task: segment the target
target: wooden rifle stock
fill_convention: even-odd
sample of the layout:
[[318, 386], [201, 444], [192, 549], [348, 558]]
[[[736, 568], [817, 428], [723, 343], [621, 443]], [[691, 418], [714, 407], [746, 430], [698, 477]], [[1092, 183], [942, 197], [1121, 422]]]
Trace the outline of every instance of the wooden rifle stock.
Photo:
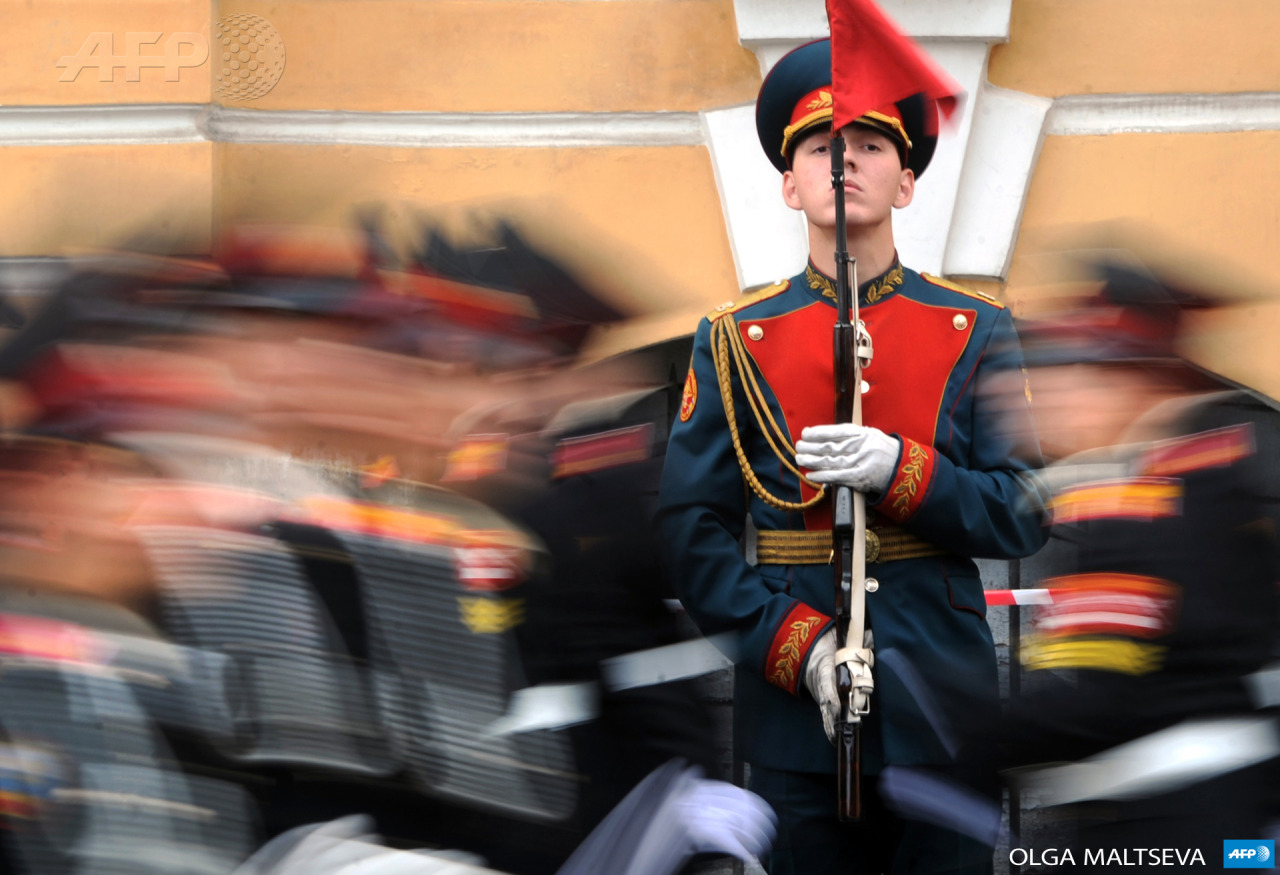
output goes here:
[[[831, 137], [832, 185], [835, 198], [837, 247], [835, 252], [837, 317], [834, 332], [834, 359], [836, 392], [835, 423], [860, 422], [860, 376], [857, 352], [857, 307], [855, 287], [851, 284], [850, 270], [856, 268], [847, 250], [847, 230], [845, 222], [844, 171], [845, 144], [841, 133], [833, 129]], [[846, 486], [837, 486], [831, 490], [833, 560], [835, 576], [835, 626], [837, 651], [846, 646], [855, 591], [860, 597], [863, 569], [855, 567], [858, 557], [866, 555], [855, 549], [859, 539], [865, 539], [864, 497]], [[836, 665], [836, 687], [841, 703], [841, 718], [836, 725], [838, 816], [841, 821], [859, 820], [862, 816], [860, 739], [861, 717], [853, 708], [853, 679], [847, 664]], [[861, 622], [855, 634], [862, 636]]]

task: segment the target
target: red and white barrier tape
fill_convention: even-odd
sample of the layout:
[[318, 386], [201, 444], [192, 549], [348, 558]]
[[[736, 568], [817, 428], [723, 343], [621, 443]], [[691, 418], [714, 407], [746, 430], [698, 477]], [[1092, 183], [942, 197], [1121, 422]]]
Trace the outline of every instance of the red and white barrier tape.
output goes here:
[[1040, 605], [1049, 605], [1054, 603], [1054, 589], [1019, 589], [1017, 590], [989, 590], [985, 592], [987, 606]]

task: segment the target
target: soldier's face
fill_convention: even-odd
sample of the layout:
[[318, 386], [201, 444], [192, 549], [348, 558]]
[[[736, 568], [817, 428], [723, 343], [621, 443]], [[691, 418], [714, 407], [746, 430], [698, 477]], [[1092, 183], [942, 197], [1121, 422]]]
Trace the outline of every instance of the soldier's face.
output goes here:
[[[902, 166], [895, 144], [889, 137], [871, 128], [850, 124], [842, 130], [845, 146], [845, 185], [846, 223], [851, 228], [868, 228], [889, 222], [893, 209], [908, 206], [914, 195], [914, 173]], [[788, 206], [804, 212], [810, 223], [824, 229], [835, 228], [835, 197], [831, 187], [830, 138], [826, 131], [818, 131], [804, 138], [795, 148], [791, 169], [783, 174], [783, 197]]]
[[1151, 406], [1156, 396], [1151, 381], [1140, 368], [1117, 367], [1081, 363], [1029, 369], [1029, 381], [1033, 413], [1041, 447], [1047, 461], [1064, 458], [1078, 452], [1112, 446], [1125, 440], [1126, 433], [1140, 414]]

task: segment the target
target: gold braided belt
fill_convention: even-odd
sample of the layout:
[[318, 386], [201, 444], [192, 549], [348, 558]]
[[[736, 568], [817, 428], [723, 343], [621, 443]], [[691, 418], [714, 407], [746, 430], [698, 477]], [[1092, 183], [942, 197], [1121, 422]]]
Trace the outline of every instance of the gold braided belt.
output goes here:
[[[805, 564], [830, 564], [832, 557], [832, 540], [830, 531], [758, 531], [756, 545], [756, 560], [758, 564], [800, 565]], [[900, 560], [948, 555], [946, 551], [896, 526], [886, 525], [866, 528], [866, 562], [882, 563]]]

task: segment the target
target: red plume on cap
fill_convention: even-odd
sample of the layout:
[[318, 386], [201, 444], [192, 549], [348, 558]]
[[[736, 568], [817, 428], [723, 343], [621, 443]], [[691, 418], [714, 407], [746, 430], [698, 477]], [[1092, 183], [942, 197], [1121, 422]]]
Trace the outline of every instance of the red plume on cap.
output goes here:
[[830, 24], [832, 52], [832, 78], [834, 102], [833, 128], [838, 129], [858, 119], [870, 110], [892, 104], [921, 92], [936, 102], [944, 116], [949, 120], [956, 108], [961, 89], [911, 38], [904, 34], [872, 0], [826, 0], [827, 12]]

